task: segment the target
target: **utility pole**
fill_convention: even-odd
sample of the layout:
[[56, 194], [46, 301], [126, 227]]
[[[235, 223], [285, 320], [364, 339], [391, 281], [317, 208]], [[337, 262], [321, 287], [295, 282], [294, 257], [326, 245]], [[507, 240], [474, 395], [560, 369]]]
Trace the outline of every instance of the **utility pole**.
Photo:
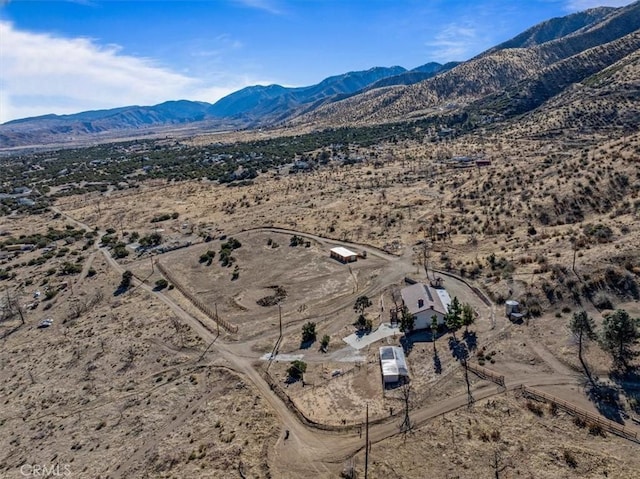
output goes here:
[[217, 329], [217, 336], [221, 335], [220, 334], [220, 330], [219, 332], [220, 326], [220, 324], [217, 309], [217, 302], [214, 303], [215, 314]]
[[368, 469], [369, 447], [369, 432], [368, 409], [368, 402], [366, 405], [366, 411], [365, 434], [365, 473], [364, 478], [367, 479], [368, 477]]
[[282, 336], [282, 318], [281, 309], [281, 305], [282, 304], [278, 303], [279, 315], [279, 327], [280, 339]]

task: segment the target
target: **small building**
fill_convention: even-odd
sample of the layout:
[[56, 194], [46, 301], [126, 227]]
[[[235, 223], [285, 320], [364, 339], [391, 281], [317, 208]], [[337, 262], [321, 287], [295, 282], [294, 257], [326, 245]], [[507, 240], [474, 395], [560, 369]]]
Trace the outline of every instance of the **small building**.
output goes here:
[[348, 263], [357, 261], [357, 254], [343, 247], [335, 247], [330, 250], [330, 257], [339, 261], [343, 263]]
[[414, 330], [427, 329], [431, 327], [432, 322], [432, 318], [435, 314], [439, 325], [444, 324], [444, 317], [447, 312], [451, 300], [449, 295], [445, 289], [436, 289], [422, 283], [417, 283], [401, 289], [401, 295], [403, 302], [410, 314], [415, 317]]
[[519, 302], [514, 300], [507, 300], [505, 303], [505, 311], [506, 317], [512, 320], [517, 320], [515, 321], [521, 320], [524, 316], [521, 310]]
[[408, 370], [404, 353], [401, 347], [394, 346], [384, 346], [379, 349], [380, 360], [383, 382], [385, 385], [391, 383], [396, 383], [403, 377], [408, 377]]

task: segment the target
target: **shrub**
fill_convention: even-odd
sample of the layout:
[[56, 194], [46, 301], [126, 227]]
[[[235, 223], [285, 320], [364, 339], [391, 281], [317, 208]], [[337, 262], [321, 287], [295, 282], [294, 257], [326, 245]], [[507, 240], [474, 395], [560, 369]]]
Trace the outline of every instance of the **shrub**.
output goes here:
[[540, 417], [542, 417], [544, 413], [542, 407], [538, 404], [535, 402], [531, 401], [527, 401], [526, 405], [527, 409], [536, 415]]
[[304, 361], [296, 360], [291, 363], [291, 366], [287, 370], [288, 377], [294, 380], [301, 379], [306, 371], [307, 365]]
[[146, 235], [139, 240], [140, 245], [144, 247], [149, 247], [158, 246], [162, 241], [162, 236], [159, 232], [155, 232], [148, 235]]
[[69, 262], [65, 262], [61, 268], [60, 273], [62, 275], [79, 274], [82, 270], [82, 265], [78, 264], [74, 264]]
[[330, 340], [330, 336], [325, 334], [322, 338], [321, 343], [321, 347], [323, 351], [326, 351], [328, 347]]
[[576, 426], [580, 428], [582, 428], [586, 427], [586, 422], [582, 417], [576, 416], [573, 421]]
[[302, 330], [302, 342], [305, 343], [315, 341], [316, 337], [316, 323], [312, 322], [308, 322], [303, 325]]
[[593, 303], [595, 307], [601, 310], [606, 309], [614, 309], [614, 306], [609, 296], [603, 291], [600, 291], [595, 294], [593, 298]]
[[168, 285], [169, 284], [167, 280], [163, 278], [159, 279], [155, 282], [155, 287], [160, 290], [166, 288]]
[[595, 423], [589, 423], [588, 426], [589, 432], [591, 435], [605, 437], [605, 434], [603, 429], [599, 424]]
[[132, 277], [133, 279], [133, 274], [131, 271], [127, 270], [122, 274], [121, 284], [120, 282], [119, 289], [125, 290], [128, 289], [131, 285]]
[[205, 263], [210, 266], [215, 256], [215, 252], [210, 250], [209, 250], [201, 255], [200, 254], [199, 261], [201, 263]]
[[571, 451], [565, 450], [564, 449], [563, 455], [564, 459], [568, 466], [575, 469], [578, 466], [577, 461], [575, 457]]
[[129, 255], [129, 251], [126, 248], [125, 244], [121, 242], [115, 246], [115, 247], [113, 251], [113, 255], [116, 259], [120, 259], [125, 257]]

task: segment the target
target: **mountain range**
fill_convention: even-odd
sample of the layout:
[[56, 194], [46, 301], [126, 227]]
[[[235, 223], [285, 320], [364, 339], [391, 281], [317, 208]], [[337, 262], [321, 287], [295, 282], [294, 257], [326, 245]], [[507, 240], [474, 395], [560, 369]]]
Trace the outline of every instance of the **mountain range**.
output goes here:
[[[543, 22], [465, 62], [431, 63], [409, 70], [399, 66], [374, 68], [330, 77], [313, 86], [290, 88], [277, 85], [247, 87], [225, 97], [213, 104], [183, 100], [166, 102], [155, 106], [133, 106], [67, 115], [50, 115], [11, 121], [0, 126], [0, 147], [17, 147], [25, 145], [61, 143], [71, 140], [94, 140], [106, 137], [131, 136], [154, 129], [183, 127], [214, 129], [269, 127], [300, 125], [320, 128], [329, 126], [392, 122], [463, 111], [496, 117], [507, 117], [530, 112], [555, 97], [575, 90], [577, 86], [592, 82], [595, 74], [607, 76], [610, 69], [619, 70], [637, 64], [640, 47], [640, 1], [623, 8], [600, 7]], [[637, 102], [638, 89], [633, 89], [633, 80], [626, 95]]]

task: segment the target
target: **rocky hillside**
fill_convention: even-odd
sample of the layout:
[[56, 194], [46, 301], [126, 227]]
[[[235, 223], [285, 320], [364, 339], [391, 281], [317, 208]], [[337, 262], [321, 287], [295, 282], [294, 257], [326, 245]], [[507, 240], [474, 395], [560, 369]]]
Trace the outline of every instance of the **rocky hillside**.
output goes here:
[[[288, 88], [277, 85], [248, 87], [225, 97], [212, 105], [204, 102], [172, 101], [153, 106], [131, 106], [106, 110], [92, 111], [69, 115], [49, 115], [13, 121], [0, 125], [0, 146], [5, 148], [33, 144], [56, 143], [94, 137], [99, 134], [103, 138], [116, 135], [129, 134], [140, 129], [163, 128], [206, 121], [203, 127], [222, 129], [272, 124], [304, 111], [313, 109], [328, 99], [355, 93], [380, 80], [397, 76], [407, 71], [404, 67], [395, 66], [389, 68], [377, 67], [364, 71], [358, 71], [330, 77], [315, 85], [297, 88]], [[415, 73], [423, 75], [442, 66], [435, 64]]]
[[[536, 83], [537, 78], [545, 83], [544, 94], [538, 97], [539, 89], [535, 88], [522, 94], [527, 98], [527, 108], [532, 108], [571, 85], [619, 61], [636, 48], [637, 31], [640, 27], [640, 1], [626, 7], [612, 10], [600, 20], [563, 37], [527, 48], [496, 48], [433, 78], [414, 85], [393, 87], [382, 91], [370, 92], [322, 107], [296, 120], [296, 123], [349, 124], [364, 122], [370, 123], [392, 121], [425, 116], [435, 113], [440, 114], [442, 110], [459, 109], [479, 99], [499, 94], [512, 99], [522, 82]], [[513, 109], [509, 102], [503, 102], [502, 106]], [[528, 40], [518, 40], [517, 44]]]
[[290, 116], [295, 110], [310, 104], [330, 98], [336, 95], [351, 94], [360, 90], [382, 79], [395, 76], [406, 72], [406, 68], [395, 66], [390, 68], [376, 67], [366, 71], [351, 72], [341, 75], [330, 77], [315, 85], [296, 88], [287, 88], [279, 85], [259, 86], [251, 86], [226, 96], [209, 108], [208, 115], [219, 118], [238, 118], [254, 123], [268, 123], [284, 116]]
[[527, 48], [561, 38], [603, 20], [607, 16], [613, 12], [613, 8], [605, 7], [601, 7], [575, 13], [564, 17], [554, 18], [536, 25], [513, 38], [489, 50], [487, 54], [497, 50], [513, 48]]
[[262, 127], [299, 126], [309, 129], [347, 125], [390, 123], [454, 113], [461, 117], [481, 117], [487, 122], [529, 112], [625, 59], [639, 48], [640, 5], [640, 1], [621, 8], [597, 8], [544, 22], [466, 62], [445, 64], [429, 63], [409, 71], [399, 66], [387, 68], [380, 67], [330, 77], [315, 85], [290, 89], [279, 85], [249, 87], [233, 93], [213, 104], [185, 101], [168, 102], [150, 107], [137, 106], [60, 116], [50, 115], [11, 122], [0, 126], [0, 148], [37, 144], [61, 143], [85, 139], [92, 141], [119, 136], [141, 135], [136, 130], [154, 128], [188, 127], [195, 131]]

